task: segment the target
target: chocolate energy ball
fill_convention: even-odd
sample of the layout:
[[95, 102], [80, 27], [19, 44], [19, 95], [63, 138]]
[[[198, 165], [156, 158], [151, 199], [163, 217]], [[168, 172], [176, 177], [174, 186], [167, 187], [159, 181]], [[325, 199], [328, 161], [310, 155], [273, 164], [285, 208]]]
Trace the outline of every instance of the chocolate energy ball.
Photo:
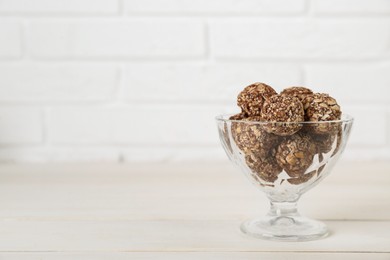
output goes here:
[[311, 164], [313, 160], [314, 155], [316, 152], [316, 147], [315, 145], [309, 136], [303, 133], [299, 133], [294, 135], [287, 138], [278, 146], [275, 157], [277, 162], [286, 172], [290, 177], [300, 177], [304, 174], [306, 170]]
[[251, 116], [260, 115], [260, 111], [265, 100], [273, 95], [277, 94], [275, 90], [270, 86], [266, 84], [262, 83], [253, 83], [242, 90], [239, 94], [237, 100], [237, 104], [242, 110], [244, 112]]
[[[305, 113], [305, 120], [314, 122], [321, 121], [327, 121], [340, 120], [341, 116], [341, 112], [340, 107], [335, 99], [331, 97], [327, 94], [319, 93], [307, 95], [302, 102], [304, 107]], [[332, 133], [336, 127], [335, 123], [330, 122], [328, 123], [321, 123], [312, 125], [313, 131], [319, 134], [327, 133], [331, 131]]]
[[264, 126], [260, 123], [255, 123], [262, 121], [261, 116], [252, 116], [252, 117], [243, 118], [243, 122], [232, 122], [232, 134], [233, 138], [239, 149], [245, 153], [252, 153], [254, 152], [263, 157], [267, 156], [271, 149], [279, 144], [281, 140], [281, 137], [271, 134], [264, 130]]
[[[226, 147], [229, 151], [231, 153], [233, 153], [233, 151], [230, 140], [228, 129], [228, 125], [225, 121], [224, 124], [223, 129], [221, 129], [223, 140], [223, 142]], [[229, 117], [230, 120], [241, 120], [248, 116], [244, 113], [240, 113]]]
[[280, 94], [283, 95], [287, 95], [297, 97], [301, 102], [307, 95], [312, 94], [313, 94], [313, 91], [307, 88], [303, 87], [293, 86], [295, 87], [290, 87], [283, 90]]
[[296, 97], [284, 95], [274, 95], [265, 101], [261, 112], [261, 116], [264, 121], [271, 122], [276, 122], [265, 125], [265, 129], [267, 132], [275, 134], [281, 136], [286, 136], [291, 135], [295, 133], [301, 129], [302, 125], [298, 123], [304, 121], [304, 112], [302, 103]]
[[315, 144], [317, 148], [317, 153], [327, 153], [331, 151], [333, 146], [333, 144], [337, 135], [337, 133], [319, 134], [317, 134], [313, 133], [315, 134], [310, 134], [310, 136]]
[[243, 120], [243, 119], [248, 117], [246, 113], [244, 112], [240, 112], [242, 113], [239, 113], [229, 117], [229, 120]]
[[254, 153], [250, 153], [245, 156], [246, 163], [248, 167], [252, 170], [253, 175], [256, 179], [260, 178], [259, 179], [264, 181], [273, 183], [278, 177], [278, 174], [282, 171], [282, 167], [279, 166], [274, 158], [275, 157], [270, 156], [268, 157], [264, 157], [258, 154]]

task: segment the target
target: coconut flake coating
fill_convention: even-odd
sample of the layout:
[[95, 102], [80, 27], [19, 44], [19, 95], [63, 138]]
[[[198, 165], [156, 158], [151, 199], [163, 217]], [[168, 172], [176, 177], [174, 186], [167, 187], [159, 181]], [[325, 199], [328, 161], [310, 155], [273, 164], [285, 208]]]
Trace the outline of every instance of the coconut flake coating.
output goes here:
[[[271, 122], [280, 122], [267, 124], [265, 128], [267, 132], [282, 136], [286, 136], [291, 135], [295, 133], [301, 129], [302, 125], [298, 123], [304, 121], [304, 112], [302, 103], [296, 97], [284, 95], [274, 95], [265, 101], [262, 109], [261, 116], [264, 121]], [[281, 122], [288, 122], [286, 123], [279, 123]]]
[[316, 152], [316, 147], [311, 138], [307, 135], [303, 133], [298, 133], [287, 138], [278, 146], [275, 157], [277, 162], [284, 170], [290, 177], [301, 177], [312, 163], [314, 155]]
[[246, 163], [248, 167], [252, 170], [253, 176], [256, 179], [260, 179], [260, 180], [273, 183], [278, 177], [278, 174], [282, 171], [282, 167], [279, 166], [276, 161], [274, 157], [272, 156], [265, 157], [255, 153], [250, 153], [245, 156]]
[[295, 86], [293, 87], [286, 88], [279, 94], [284, 95], [293, 96], [298, 98], [301, 102], [307, 95], [312, 94], [313, 94], [313, 91], [305, 87], [297, 86]]
[[250, 85], [244, 88], [239, 94], [237, 98], [237, 104], [242, 110], [242, 111], [251, 116], [261, 115], [260, 114], [261, 109], [265, 100], [273, 95], [277, 94], [275, 90], [270, 86], [266, 84], [257, 82]]
[[270, 150], [279, 144], [282, 137], [266, 132], [263, 124], [255, 123], [263, 121], [260, 116], [253, 116], [242, 119], [243, 122], [232, 122], [232, 127], [231, 131], [234, 140], [239, 149], [245, 153], [255, 153], [262, 157], [268, 156]]
[[[302, 102], [304, 107], [305, 115], [305, 120], [315, 122], [339, 120], [341, 119], [341, 112], [340, 107], [335, 99], [331, 97], [327, 94], [321, 93], [317, 93], [315, 94], [307, 95]], [[333, 132], [335, 128], [335, 124], [330, 122], [331, 123], [321, 123], [313, 125], [313, 131], [319, 134], [324, 133]]]

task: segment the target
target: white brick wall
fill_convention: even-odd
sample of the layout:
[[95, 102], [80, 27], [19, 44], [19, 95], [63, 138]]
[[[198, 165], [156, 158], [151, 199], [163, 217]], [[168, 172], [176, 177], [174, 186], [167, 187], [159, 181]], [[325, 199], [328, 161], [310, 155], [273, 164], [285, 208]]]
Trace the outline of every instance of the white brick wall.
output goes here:
[[69, 15], [80, 14], [114, 14], [118, 12], [118, 1], [106, 0], [53, 0], [7, 0], [0, 0], [0, 13], [13, 15], [20, 14], [26, 15], [29, 14], [44, 14], [59, 15], [65, 14]]
[[116, 19], [87, 21], [74, 22], [53, 20], [42, 22], [33, 22], [29, 25], [28, 40], [31, 44], [30, 48], [31, 54], [34, 58], [41, 59], [49, 59], [64, 58], [71, 59], [102, 58], [124, 59], [127, 58], [146, 58], [150, 57], [161, 58], [171, 57], [180, 58], [204, 57], [205, 51], [204, 26], [202, 22], [175, 19], [171, 20], [145, 19], [136, 18], [122, 21]]
[[338, 64], [312, 64], [308, 63], [305, 67], [306, 71], [306, 84], [317, 87], [324, 92], [332, 93], [334, 96], [338, 97], [338, 101], [342, 104], [347, 104], [352, 103], [356, 104], [363, 103], [369, 103], [376, 104], [380, 103], [385, 104], [390, 104], [390, 62], [384, 62], [378, 61], [374, 62], [370, 61], [364, 62], [352, 62], [346, 63], [342, 62], [338, 62]]
[[227, 160], [218, 139], [214, 118], [216, 114], [239, 111], [235, 105], [235, 95], [246, 85], [255, 81], [265, 81], [279, 90], [291, 85], [306, 85], [320, 92], [329, 92], [339, 101], [345, 113], [351, 113], [356, 119], [350, 142], [344, 155], [345, 160], [390, 160], [390, 0], [197, 0], [1, 0], [0, 5], [0, 161], [144, 161]]
[[79, 101], [83, 102], [94, 101], [105, 101], [113, 99], [113, 94], [118, 85], [119, 73], [117, 66], [95, 64], [81, 65], [77, 63], [67, 64], [51, 64], [25, 61], [11, 64], [5, 63], [0, 63], [0, 100], [12, 102], [19, 101], [35, 101], [39, 102], [44, 101], [48, 102], [69, 101]]
[[388, 20], [373, 20], [363, 21], [360, 19], [323, 19], [303, 18], [300, 17], [296, 18], [267, 18], [263, 19], [255, 18], [237, 18], [213, 21], [210, 26], [211, 51], [217, 58], [243, 58], [247, 59], [260, 58], [282, 58], [284, 59], [293, 58], [327, 60], [341, 59], [376, 58], [381, 58], [384, 53], [388, 52], [388, 40], [390, 29], [390, 25]]
[[210, 14], [216, 15], [227, 14], [274, 14], [279, 13], [283, 14], [296, 13], [303, 13], [305, 6], [304, 0], [243, 0], [239, 1], [235, 0], [199, 0], [195, 1], [191, 0], [125, 0], [125, 9], [128, 14], [144, 14], [148, 13], [153, 14], [195, 14], [199, 15]]
[[4, 21], [3, 20], [0, 24], [0, 58], [5, 59], [19, 58], [22, 54], [22, 49], [21, 27], [19, 23]]
[[[275, 86], [281, 87], [292, 83], [290, 82], [302, 83], [301, 69], [294, 65], [251, 62], [176, 62], [147, 62], [145, 63], [136, 63], [126, 64], [124, 72], [124, 91], [123, 95], [125, 99], [131, 101], [144, 101], [199, 102], [206, 101], [211, 103], [225, 101], [229, 104], [234, 105], [236, 101], [236, 97], [242, 87], [256, 81], [260, 78], [266, 82], [273, 82]], [[152, 75], [150, 78], [144, 75]]]
[[217, 144], [218, 140], [217, 131], [209, 131], [215, 128], [215, 123], [213, 119], [215, 115], [224, 111], [224, 109], [218, 106], [210, 105], [201, 106], [197, 105], [157, 105], [143, 104], [141, 105], [100, 106], [82, 107], [62, 107], [54, 108], [49, 111], [48, 124], [48, 128], [52, 130], [48, 137], [49, 141], [55, 144], [85, 144], [146, 145], [200, 145]]
[[313, 12], [320, 14], [328, 14], [333, 15], [337, 14], [350, 15], [381, 14], [390, 14], [390, 1], [386, 0], [372, 0], [368, 1], [360, 0], [356, 1], [354, 0], [313, 0], [312, 5], [313, 3]]
[[31, 108], [27, 109], [2, 106], [0, 112], [0, 144], [2, 145], [2, 149], [8, 149], [3, 146], [21, 145], [25, 144], [28, 145], [32, 145], [41, 144], [43, 139], [43, 126], [41, 109], [35, 108]]

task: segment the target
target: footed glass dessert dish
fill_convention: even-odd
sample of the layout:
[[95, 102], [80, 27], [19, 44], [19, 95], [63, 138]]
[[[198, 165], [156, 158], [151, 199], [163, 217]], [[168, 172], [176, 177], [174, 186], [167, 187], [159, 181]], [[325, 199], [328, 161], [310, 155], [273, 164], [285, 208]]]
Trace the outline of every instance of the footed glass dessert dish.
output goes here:
[[[252, 183], [266, 194], [270, 201], [270, 210], [266, 216], [245, 221], [241, 226], [242, 232], [252, 236], [265, 239], [287, 241], [304, 241], [318, 239], [324, 237], [328, 234], [328, 229], [324, 223], [300, 215], [297, 209], [297, 203], [301, 196], [316, 185], [328, 175], [342, 153], [347, 142], [354, 119], [348, 115], [343, 115], [341, 120], [314, 122], [264, 122], [245, 120], [231, 120], [229, 115], [221, 115], [216, 118], [221, 143], [229, 158], [249, 178]], [[271, 130], [278, 129], [283, 130], [284, 127], [287, 133], [293, 128], [294, 134], [283, 136], [272, 134]]]

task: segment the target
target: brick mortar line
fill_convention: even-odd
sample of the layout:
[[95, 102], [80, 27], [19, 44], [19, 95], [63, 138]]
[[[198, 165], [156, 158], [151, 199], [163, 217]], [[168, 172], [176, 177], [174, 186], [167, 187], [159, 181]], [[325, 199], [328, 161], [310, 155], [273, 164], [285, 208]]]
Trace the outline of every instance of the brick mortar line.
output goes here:
[[211, 52], [212, 51], [211, 44], [210, 29], [210, 25], [208, 20], [207, 18], [204, 22], [204, 40], [205, 58], [206, 61], [211, 62], [213, 56]]
[[202, 58], [186, 59], [168, 59], [164, 58], [162, 59], [142, 58], [136, 59], [130, 58], [125, 60], [83, 59], [47, 59], [23, 60], [0, 58], [0, 65], [20, 65], [21, 67], [26, 66], [44, 65], [67, 66], [80, 65], [81, 67], [89, 65], [107, 67], [116, 67], [119, 63], [125, 66], [130, 65], [144, 64], [163, 65], [177, 64], [184, 65], [215, 66], [229, 64], [251, 64], [251, 63], [263, 66], [273, 65], [290, 66], [294, 66], [301, 63], [305, 66], [318, 65], [330, 65], [350, 65], [363, 66], [390, 65], [390, 53], [388, 57], [371, 58], [368, 60], [343, 59], [339, 58], [330, 60], [310, 60], [295, 58], [238, 58], [230, 58], [206, 59]]
[[118, 9], [118, 15], [122, 17], [126, 15], [125, 9], [125, 5], [124, 0], [115, 0], [117, 1]]
[[[210, 58], [205, 58], [205, 55], [194, 57], [184, 55], [180, 57], [150, 57], [146, 56], [142, 57], [85, 57], [62, 57], [44, 58], [31, 56], [31, 62], [39, 62], [43, 64], [52, 62], [62, 64], [61, 62], [70, 63], [77, 63], [79, 62], [87, 64], [89, 63], [104, 64], [107, 62], [114, 63], [118, 62], [129, 63], [129, 64], [139, 62], [145, 63], [158, 62], [164, 63], [173, 62], [185, 62], [189, 63], [204, 62], [227, 63], [238, 63], [253, 62], [266, 64], [269, 63], [279, 63], [283, 64], [300, 62], [321, 63], [327, 64], [332, 63], [338, 64], [347, 63], [362, 63], [367, 62], [374, 63], [376, 62], [381, 63], [390, 62], [390, 53], [385, 51], [380, 53], [376, 56], [368, 57], [359, 57], [355, 56], [351, 57], [328, 57], [318, 58], [320, 57], [313, 58], [301, 56], [302, 57], [280, 57], [276, 56], [272, 57], [261, 56], [255, 57], [249, 57], [215, 56], [210, 50]], [[20, 58], [0, 58], [0, 63], [9, 61], [17, 63], [21, 61]]]
[[[230, 100], [192, 100], [188, 99], [181, 101], [176, 101], [165, 99], [149, 101], [151, 100], [144, 100], [128, 99], [118, 102], [113, 102], [113, 100], [101, 101], [81, 101], [83, 100], [75, 101], [55, 101], [52, 103], [44, 101], [0, 101], [0, 108], [4, 107], [23, 108], [27, 109], [30, 107], [38, 107], [44, 106], [48, 108], [59, 108], [64, 107], [81, 108], [79, 109], [88, 108], [129, 108], [135, 106], [145, 107], [152, 106], [152, 108], [161, 107], [195, 108], [208, 106], [211, 107], [231, 107], [237, 108], [234, 99]], [[364, 109], [371, 108], [369, 109], [387, 110], [389, 107], [388, 102], [384, 101], [380, 102], [374, 101], [362, 101], [357, 100], [355, 101], [351, 101], [347, 103], [343, 102], [342, 106], [352, 109]], [[120, 94], [119, 97], [123, 97]]]
[[28, 148], [34, 149], [39, 148], [47, 150], [54, 149], [82, 148], [81, 149], [88, 148], [86, 149], [93, 148], [131, 148], [138, 149], [143, 148], [148, 149], [152, 148], [163, 149], [185, 149], [189, 148], [212, 149], [223, 149], [219, 143], [217, 139], [215, 143], [204, 144], [192, 143], [184, 144], [176, 143], [171, 144], [169, 143], [165, 144], [135, 143], [75, 143], [70, 142], [58, 143], [50, 143], [50, 145], [35, 144], [25, 143], [16, 144], [10, 143], [2, 143], [0, 146], [0, 150], [5, 149], [30, 149]]
[[[123, 144], [116, 144], [112, 143], [102, 144], [96, 144], [92, 143], [88, 144], [72, 143], [52, 143], [51, 145], [47, 146], [40, 144], [34, 144], [24, 143], [18, 144], [6, 143], [2, 143], [0, 146], [0, 151], [13, 150], [29, 150], [56, 151], [61, 152], [62, 149], [81, 149], [81, 151], [84, 149], [95, 149], [97, 148], [102, 150], [106, 149], [110, 149], [119, 150], [117, 151], [123, 153], [126, 151], [120, 149], [136, 150], [143, 149], [148, 150], [152, 149], [171, 150], [180, 150], [184, 149], [188, 150], [197, 149], [201, 150], [210, 149], [214, 152], [219, 151], [223, 154], [223, 150], [221, 145], [219, 143], [201, 144], [189, 143], [191, 144], [147, 144], [137, 143], [133, 144], [129, 143]], [[352, 144], [347, 144], [346, 151], [352, 152], [367, 151], [372, 152], [381, 149], [382, 152], [386, 152], [390, 155], [390, 145], [374, 145]], [[374, 154], [374, 158], [380, 156], [380, 154]]]
[[49, 114], [49, 108], [47, 107], [43, 107], [41, 112], [42, 116], [42, 123], [41, 121], [42, 129], [42, 142], [44, 147], [50, 147], [49, 136], [49, 124], [48, 120]]
[[[82, 12], [75, 12], [71, 13], [61, 12], [34, 12], [0, 12], [0, 18], [8, 19], [9, 18], [14, 19], [23, 18], [27, 18], [35, 20], [52, 19], [56, 20], [67, 19], [79, 19], [81, 20], [89, 18], [96, 19], [102, 18], [103, 19], [119, 19], [123, 18], [127, 19], [148, 18], [171, 19], [181, 18], [186, 19], [215, 17], [216, 18], [243, 18], [247, 17], [252, 18], [256, 18], [260, 15], [265, 18], [279, 18], [284, 17], [288, 18], [295, 17], [304, 17], [305, 13], [304, 12], [287, 12], [283, 13], [273, 12], [239, 12], [241, 13], [227, 12], [222, 13], [214, 12], [205, 12], [201, 13], [191, 12], [129, 12], [120, 9], [115, 13], [108, 13], [98, 12], [94, 13]], [[356, 17], [360, 17], [358, 14]]]
[[181, 18], [185, 19], [202, 18], [214, 18], [218, 19], [231, 18], [257, 18], [261, 19], [276, 18], [296, 18], [300, 17], [305, 18], [317, 18], [325, 20], [335, 18], [339, 18], [343, 20], [365, 18], [363, 19], [389, 18], [388, 16], [390, 12], [374, 12], [368, 13], [363, 11], [359, 12], [355, 12], [337, 11], [332, 13], [330, 12], [316, 12], [305, 7], [302, 12], [256, 12], [242, 12], [238, 13], [228, 12], [221, 13], [215, 12], [205, 12], [201, 13], [189, 12], [127, 12], [124, 10], [119, 9], [117, 13], [111, 13], [97, 12], [93, 13], [85, 12], [51, 12], [53, 13], [45, 12], [0, 12], [0, 19], [14, 19], [27, 18], [35, 20], [54, 19], [54, 20], [69, 19], [77, 19], [81, 20], [89, 18], [94, 19], [119, 19], [123, 18], [127, 19], [148, 18], [171, 19]]
[[26, 20], [24, 19], [23, 18], [20, 22], [21, 32], [21, 50], [22, 54], [21, 57], [20, 62], [23, 62], [28, 59], [28, 45], [29, 47], [28, 40], [28, 24]]
[[354, 22], [360, 23], [363, 21], [388, 21], [390, 18], [387, 14], [380, 15], [380, 14], [365, 15], [360, 14], [344, 16], [346, 14], [322, 15], [311, 16], [303, 12], [295, 15], [281, 14], [276, 15], [259, 13], [255, 14], [250, 14], [244, 13], [236, 15], [222, 14], [213, 14], [191, 15], [181, 13], [176, 15], [164, 14], [165, 15], [151, 14], [127, 15], [123, 16], [119, 14], [95, 15], [88, 16], [81, 14], [70, 16], [54, 14], [50, 15], [39, 14], [29, 15], [19, 14], [21, 15], [5, 15], [0, 13], [0, 20], [19, 21], [17, 20], [25, 19], [31, 22], [45, 22], [49, 23], [54, 22], [86, 22], [90, 23], [99, 22], [128, 22], [133, 21], [142, 22], [165, 21], [177, 21], [177, 20], [198, 22], [206, 19], [210, 19], [210, 22], [230, 22], [234, 21], [243, 22], [266, 22], [275, 21], [279, 22], [283, 21], [287, 22], [292, 20], [295, 21], [335, 21]]
[[114, 86], [112, 92], [112, 99], [107, 100], [107, 103], [110, 104], [121, 104], [123, 103], [122, 98], [123, 94], [124, 82], [124, 71], [123, 64], [118, 64], [118, 66], [116, 70], [116, 77]]
[[310, 0], [304, 0], [304, 12], [305, 16], [309, 16], [310, 15], [311, 7], [312, 4]]
[[386, 142], [387, 146], [389, 146], [390, 148], [390, 107], [388, 104], [387, 110], [386, 117], [385, 121], [386, 120], [385, 124], [387, 136], [386, 134]]

